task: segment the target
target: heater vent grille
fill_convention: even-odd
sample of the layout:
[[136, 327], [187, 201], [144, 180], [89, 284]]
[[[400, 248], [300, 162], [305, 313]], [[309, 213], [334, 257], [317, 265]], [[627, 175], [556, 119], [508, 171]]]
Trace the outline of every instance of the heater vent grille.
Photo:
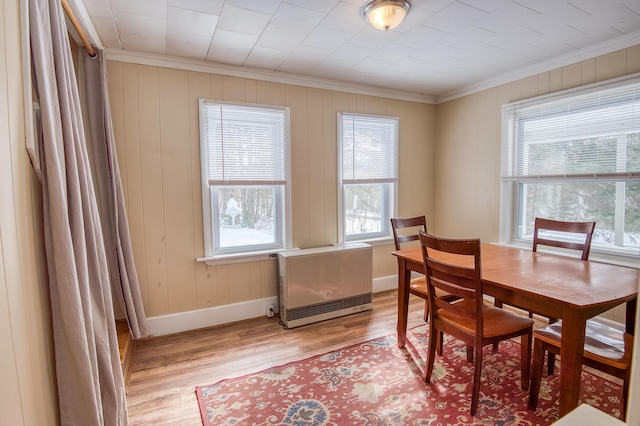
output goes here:
[[292, 321], [324, 314], [336, 311], [339, 311], [366, 304], [370, 304], [372, 301], [372, 294], [369, 293], [345, 299], [322, 303], [314, 305], [293, 309], [287, 310], [287, 321]]

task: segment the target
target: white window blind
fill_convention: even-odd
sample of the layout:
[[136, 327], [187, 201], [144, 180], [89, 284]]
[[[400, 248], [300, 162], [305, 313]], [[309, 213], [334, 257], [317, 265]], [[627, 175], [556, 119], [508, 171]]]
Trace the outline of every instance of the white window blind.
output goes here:
[[391, 183], [397, 181], [397, 156], [398, 134], [398, 122], [397, 118], [358, 115], [341, 113], [342, 139], [342, 180], [344, 184], [365, 183]]
[[221, 256], [249, 257], [256, 253], [264, 253], [290, 246], [291, 240], [290, 214], [291, 202], [290, 188], [289, 127], [290, 113], [288, 107], [265, 105], [227, 103], [211, 100], [199, 99], [203, 222], [205, 258]]
[[203, 130], [207, 141], [206, 148], [207, 170], [209, 185], [281, 185], [286, 184], [288, 173], [286, 167], [288, 132], [286, 108], [275, 107], [271, 108], [241, 105], [225, 104], [202, 100], [202, 112]]
[[640, 163], [633, 153], [638, 149], [639, 139], [625, 136], [640, 132], [640, 79], [636, 79], [604, 88], [597, 88], [578, 94], [571, 94], [531, 101], [524, 101], [505, 106], [505, 112], [508, 125], [506, 129], [508, 143], [503, 146], [502, 179], [521, 181], [550, 180], [583, 180], [616, 179], [623, 177], [640, 176]]
[[536, 216], [566, 221], [596, 221], [596, 226], [592, 243], [592, 251], [615, 256], [639, 256], [640, 250], [640, 77], [634, 76], [517, 102], [503, 106], [502, 196], [501, 241], [531, 241]]

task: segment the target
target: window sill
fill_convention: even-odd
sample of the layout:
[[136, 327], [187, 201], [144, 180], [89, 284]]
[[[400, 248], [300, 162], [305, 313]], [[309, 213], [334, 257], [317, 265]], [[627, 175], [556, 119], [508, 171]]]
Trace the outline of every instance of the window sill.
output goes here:
[[277, 259], [278, 255], [278, 252], [292, 250], [294, 249], [273, 249], [275, 250], [270, 250], [250, 252], [235, 253], [211, 256], [207, 257], [197, 258], [196, 262], [203, 262], [210, 266], [226, 264], [240, 263], [260, 261], [272, 259]]
[[[197, 258], [195, 261], [205, 263], [210, 266], [227, 264], [251, 262], [273, 259], [277, 259], [279, 252], [298, 250], [298, 248], [291, 248], [287, 249], [278, 249], [250, 252], [234, 253]], [[363, 240], [358, 240], [346, 241], [342, 243], [331, 244], [328, 246], [335, 245], [363, 243], [374, 246], [393, 244], [393, 237], [382, 237]]]
[[393, 244], [394, 242], [393, 238], [390, 236], [386, 236], [388, 237], [381, 237], [377, 238], [365, 239], [352, 240], [344, 241], [344, 244], [357, 243], [365, 243], [369, 245], [374, 246]]
[[[626, 255], [618, 255], [610, 253], [605, 253], [596, 251], [592, 248], [589, 257], [589, 261], [610, 264], [638, 269], [639, 269], [638, 258]], [[517, 248], [525, 250], [531, 250], [531, 243], [514, 241], [509, 243], [492, 243], [504, 246]], [[563, 255], [567, 256], [568, 254], [558, 249], [554, 249], [553, 247], [543, 247], [539, 246], [538, 251], [543, 253], [545, 252], [555, 254]]]

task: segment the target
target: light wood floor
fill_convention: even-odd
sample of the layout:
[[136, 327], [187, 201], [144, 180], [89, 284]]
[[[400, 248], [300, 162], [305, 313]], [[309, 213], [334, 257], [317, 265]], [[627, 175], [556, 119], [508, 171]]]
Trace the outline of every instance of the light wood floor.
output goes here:
[[[194, 389], [199, 385], [209, 385], [226, 378], [235, 377], [259, 371], [275, 366], [321, 354], [353, 344], [395, 333], [397, 318], [397, 298], [395, 290], [373, 294], [373, 310], [288, 330], [283, 329], [277, 317], [270, 318], [262, 317], [226, 325], [137, 341], [134, 346], [127, 398], [130, 425], [141, 425], [202, 426]], [[424, 301], [411, 295], [408, 323], [409, 328], [422, 324]], [[543, 325], [543, 321], [536, 321], [535, 327]], [[622, 384], [618, 379], [607, 377], [618, 383]], [[596, 374], [606, 377], [603, 373], [591, 371]]]
[[[373, 310], [288, 330], [283, 329], [277, 317], [270, 318], [262, 317], [226, 325], [138, 341], [134, 346], [127, 399], [130, 425], [202, 425], [195, 395], [195, 386], [212, 384], [222, 379], [238, 376], [320, 354], [352, 344], [395, 333], [397, 318], [397, 301], [396, 290], [373, 294]], [[410, 302], [409, 327], [422, 324], [424, 301], [412, 296]]]

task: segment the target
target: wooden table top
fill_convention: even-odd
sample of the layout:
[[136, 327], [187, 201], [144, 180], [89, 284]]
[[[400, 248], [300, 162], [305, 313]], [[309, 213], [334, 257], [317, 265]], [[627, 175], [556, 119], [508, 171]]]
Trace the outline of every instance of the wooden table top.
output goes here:
[[[511, 247], [483, 243], [481, 248], [482, 274], [483, 281], [493, 287], [508, 290], [516, 289], [525, 296], [560, 301], [581, 309], [603, 305], [617, 304], [636, 298], [640, 279], [640, 269], [590, 261], [586, 262], [579, 259], [540, 252], [534, 252]], [[422, 255], [420, 246], [392, 252], [395, 256], [402, 257], [411, 262], [422, 263]], [[455, 259], [456, 255], [446, 255], [439, 253], [433, 256], [454, 263], [465, 263]], [[416, 264], [416, 270], [421, 271], [422, 267]]]

